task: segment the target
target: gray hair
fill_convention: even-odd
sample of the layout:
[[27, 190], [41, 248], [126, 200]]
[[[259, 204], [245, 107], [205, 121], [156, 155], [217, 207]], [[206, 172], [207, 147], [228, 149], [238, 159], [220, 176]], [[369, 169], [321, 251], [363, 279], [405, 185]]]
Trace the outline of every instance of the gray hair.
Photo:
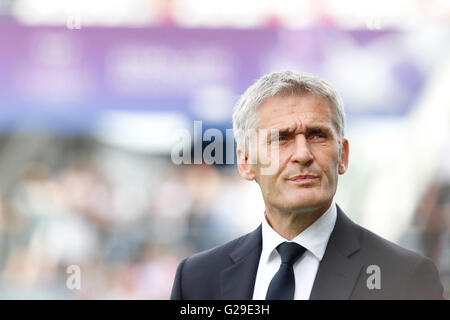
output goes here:
[[288, 71], [274, 72], [265, 75], [251, 85], [239, 99], [235, 107], [233, 114], [233, 129], [238, 147], [248, 146], [246, 142], [246, 136], [251, 129], [257, 129], [257, 108], [267, 99], [276, 95], [301, 95], [309, 93], [315, 95], [325, 98], [330, 102], [331, 109], [333, 112], [333, 120], [339, 135], [341, 141], [344, 135], [345, 119], [344, 106], [342, 100], [336, 90], [329, 83], [322, 79], [311, 74]]

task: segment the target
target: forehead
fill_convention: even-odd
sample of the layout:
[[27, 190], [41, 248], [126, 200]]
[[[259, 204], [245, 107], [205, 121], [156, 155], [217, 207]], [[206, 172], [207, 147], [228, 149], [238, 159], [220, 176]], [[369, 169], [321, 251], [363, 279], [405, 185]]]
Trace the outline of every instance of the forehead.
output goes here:
[[303, 94], [305, 95], [274, 96], [267, 99], [264, 103], [260, 105], [257, 111], [258, 119], [258, 129], [267, 128], [267, 129], [276, 128], [283, 128], [294, 124], [300, 120], [305, 127], [314, 126], [321, 126], [332, 127], [333, 121], [333, 117], [330, 106], [330, 102], [325, 98], [310, 94]]

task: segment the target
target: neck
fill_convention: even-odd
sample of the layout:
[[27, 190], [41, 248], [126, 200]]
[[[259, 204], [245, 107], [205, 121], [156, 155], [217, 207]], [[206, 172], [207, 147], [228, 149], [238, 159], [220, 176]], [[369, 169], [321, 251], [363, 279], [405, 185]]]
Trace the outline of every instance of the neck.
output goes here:
[[266, 218], [270, 226], [279, 234], [284, 238], [290, 241], [310, 226], [326, 212], [330, 207], [332, 203], [332, 200], [322, 207], [303, 211], [288, 211], [266, 205]]

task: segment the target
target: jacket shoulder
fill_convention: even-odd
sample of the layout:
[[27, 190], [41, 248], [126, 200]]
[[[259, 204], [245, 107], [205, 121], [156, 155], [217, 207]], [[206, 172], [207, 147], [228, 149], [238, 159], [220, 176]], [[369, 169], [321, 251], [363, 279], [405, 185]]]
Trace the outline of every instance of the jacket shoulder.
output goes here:
[[224, 262], [228, 262], [230, 259], [229, 254], [250, 234], [245, 234], [226, 243], [204, 251], [195, 254], [185, 259], [185, 267], [189, 266], [195, 268], [200, 266], [200, 267], [206, 263], [210, 266], [216, 262], [223, 264]]
[[233, 265], [231, 254], [244, 243], [251, 233], [249, 233], [228, 242], [222, 245], [217, 246], [211, 249], [197, 253], [182, 260], [177, 269], [171, 295], [171, 299], [213, 299], [211, 300], [220, 299], [220, 290], [216, 289], [220, 287], [220, 272], [229, 266]]
[[369, 255], [376, 257], [380, 259], [387, 259], [393, 262], [402, 262], [409, 264], [409, 265], [419, 263], [428, 258], [419, 253], [403, 247], [378, 235], [371, 231], [363, 227], [358, 225], [360, 229], [360, 241], [362, 250], [367, 253], [372, 253]]
[[360, 229], [361, 259], [366, 268], [370, 265], [374, 265], [379, 266], [384, 285], [392, 288], [392, 292], [397, 292], [397, 297], [404, 299], [442, 299], [443, 295], [443, 288], [439, 278], [439, 273], [434, 263], [427, 257], [419, 253], [400, 246], [358, 225]]

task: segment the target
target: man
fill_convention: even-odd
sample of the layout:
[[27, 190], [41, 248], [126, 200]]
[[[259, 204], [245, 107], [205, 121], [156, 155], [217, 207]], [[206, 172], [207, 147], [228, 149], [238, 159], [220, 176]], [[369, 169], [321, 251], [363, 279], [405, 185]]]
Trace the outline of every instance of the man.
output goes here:
[[387, 241], [351, 221], [334, 201], [339, 175], [346, 173], [349, 159], [349, 142], [344, 137], [345, 118], [342, 101], [330, 84], [312, 75], [287, 71], [265, 75], [249, 88], [237, 103], [233, 116], [233, 125], [237, 143], [238, 170], [242, 178], [259, 183], [266, 209], [260, 226], [252, 232], [221, 246], [197, 254], [183, 260], [178, 267], [172, 290], [171, 299], [443, 299], [443, 290], [436, 268], [431, 260]]

